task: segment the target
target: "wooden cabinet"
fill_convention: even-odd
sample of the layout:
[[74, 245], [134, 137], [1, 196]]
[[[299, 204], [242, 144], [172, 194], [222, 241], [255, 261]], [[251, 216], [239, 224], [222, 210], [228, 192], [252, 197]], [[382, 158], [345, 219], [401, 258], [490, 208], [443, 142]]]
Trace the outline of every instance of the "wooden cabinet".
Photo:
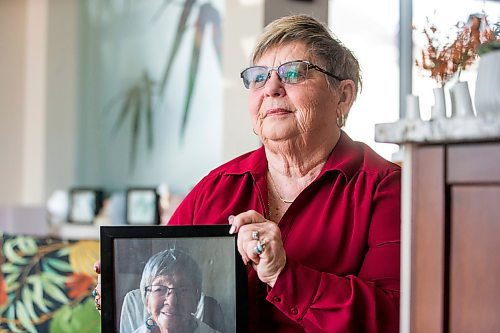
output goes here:
[[409, 315], [411, 332], [454, 332], [500, 332], [500, 142], [493, 142], [442, 144], [427, 145], [423, 144], [407, 144], [411, 152], [409, 161], [411, 170], [410, 182], [411, 190], [406, 192], [411, 197], [410, 212], [411, 219], [410, 290]]

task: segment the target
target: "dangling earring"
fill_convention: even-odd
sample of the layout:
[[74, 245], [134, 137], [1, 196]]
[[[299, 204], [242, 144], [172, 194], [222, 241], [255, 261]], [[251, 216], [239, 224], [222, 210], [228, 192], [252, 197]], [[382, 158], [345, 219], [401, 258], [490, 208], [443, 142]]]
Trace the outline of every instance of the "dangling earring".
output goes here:
[[344, 114], [342, 113], [339, 114], [341, 115], [336, 118], [336, 122], [338, 127], [341, 128], [345, 126], [345, 121], [346, 119]]
[[253, 132], [257, 137], [258, 135], [258, 133], [254, 130], [256, 129], [252, 128]]
[[153, 319], [150, 317], [147, 319], [146, 320], [145, 325], [148, 330], [152, 330], [157, 326]]

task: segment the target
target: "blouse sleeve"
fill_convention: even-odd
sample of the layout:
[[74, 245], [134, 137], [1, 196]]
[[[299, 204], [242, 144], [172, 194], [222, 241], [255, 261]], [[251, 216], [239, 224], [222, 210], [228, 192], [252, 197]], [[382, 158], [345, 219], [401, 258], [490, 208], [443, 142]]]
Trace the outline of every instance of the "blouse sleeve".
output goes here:
[[300, 325], [308, 332], [398, 332], [399, 328], [400, 223], [400, 170], [390, 173], [381, 180], [374, 192], [371, 219], [368, 234], [367, 250], [358, 274], [343, 276], [318, 271], [288, 259], [273, 288], [269, 288], [267, 300], [276, 306], [286, 316]]

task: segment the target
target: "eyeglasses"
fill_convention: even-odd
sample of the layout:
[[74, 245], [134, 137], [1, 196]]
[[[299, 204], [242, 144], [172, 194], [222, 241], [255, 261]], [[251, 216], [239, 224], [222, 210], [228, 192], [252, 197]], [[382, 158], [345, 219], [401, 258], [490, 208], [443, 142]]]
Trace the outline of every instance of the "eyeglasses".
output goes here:
[[194, 294], [194, 292], [192, 288], [184, 287], [176, 287], [178, 288], [169, 287], [162, 285], [149, 285], [151, 286], [146, 286], [145, 289], [146, 293], [150, 293], [152, 295], [159, 297], [165, 297], [172, 294], [175, 290], [176, 295], [181, 298], [189, 296]]
[[243, 80], [244, 84], [247, 89], [257, 89], [263, 87], [270, 77], [273, 70], [277, 72], [281, 82], [288, 84], [297, 84], [307, 80], [308, 69], [315, 69], [342, 82], [343, 79], [323, 69], [322, 68], [307, 61], [301, 60], [287, 62], [275, 67], [257, 66], [253, 66], [241, 71], [240, 76]]

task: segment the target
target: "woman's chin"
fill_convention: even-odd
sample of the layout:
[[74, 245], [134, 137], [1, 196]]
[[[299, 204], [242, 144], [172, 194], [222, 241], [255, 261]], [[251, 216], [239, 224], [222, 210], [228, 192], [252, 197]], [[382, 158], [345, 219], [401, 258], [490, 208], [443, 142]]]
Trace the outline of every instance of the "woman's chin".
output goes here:
[[182, 316], [176, 314], [168, 313], [164, 313], [162, 312], [159, 316], [157, 320], [158, 321], [158, 325], [164, 330], [173, 329], [179, 329], [185, 324], [186, 320], [186, 318]]

